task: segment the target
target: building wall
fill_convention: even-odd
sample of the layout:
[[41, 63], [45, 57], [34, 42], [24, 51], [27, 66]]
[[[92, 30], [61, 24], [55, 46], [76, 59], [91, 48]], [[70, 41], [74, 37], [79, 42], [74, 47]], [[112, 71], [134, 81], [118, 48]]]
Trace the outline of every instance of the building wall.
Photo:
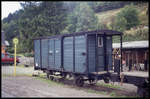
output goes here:
[[132, 66], [132, 70], [136, 70], [139, 69], [139, 65], [141, 64], [145, 64], [145, 59], [147, 62], [147, 67], [149, 67], [149, 52], [148, 48], [142, 48], [140, 49], [123, 49], [122, 52], [122, 58], [123, 62], [121, 63], [125, 64], [123, 65], [129, 67], [130, 63]]

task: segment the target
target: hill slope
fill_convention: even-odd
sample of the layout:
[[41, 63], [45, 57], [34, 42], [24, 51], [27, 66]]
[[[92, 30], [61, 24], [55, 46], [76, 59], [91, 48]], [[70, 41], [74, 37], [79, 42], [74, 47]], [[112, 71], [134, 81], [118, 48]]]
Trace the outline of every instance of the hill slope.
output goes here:
[[[136, 26], [137, 27], [132, 28], [129, 30], [124, 31], [124, 36], [123, 41], [128, 41], [143, 40], [147, 40], [149, 39], [148, 36], [149, 35], [148, 28], [149, 30], [148, 25], [149, 27], [148, 21], [149, 23], [148, 14], [148, 3], [144, 3], [144, 4], [137, 5], [134, 7], [138, 10], [139, 14], [138, 16], [140, 21], [140, 25]], [[118, 15], [116, 14], [120, 12], [122, 8], [118, 8], [120, 9], [116, 9], [103, 12], [99, 13], [96, 13], [96, 15], [98, 18], [100, 23], [102, 23], [106, 25], [106, 26]], [[118, 41], [117, 39], [116, 41]]]
[[[117, 13], [121, 11], [122, 8], [118, 8], [120, 9], [116, 9], [102, 12], [98, 13], [96, 13], [97, 18], [98, 16], [99, 22], [107, 23], [105, 24], [109, 23], [110, 20], [117, 15]], [[139, 12], [139, 20], [141, 21], [141, 25], [148, 25], [148, 16], [146, 14], [148, 7], [148, 3], [144, 3], [146, 4], [136, 5], [135, 7]]]

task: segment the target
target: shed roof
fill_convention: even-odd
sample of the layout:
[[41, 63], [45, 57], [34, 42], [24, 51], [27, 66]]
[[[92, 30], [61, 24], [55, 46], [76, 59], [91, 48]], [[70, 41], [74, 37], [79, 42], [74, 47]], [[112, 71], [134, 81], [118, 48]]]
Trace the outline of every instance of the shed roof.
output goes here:
[[[146, 40], [142, 41], [137, 41], [123, 42], [122, 44], [122, 48], [148, 48], [149, 46], [149, 42]], [[113, 48], [120, 48], [120, 43], [113, 43]]]

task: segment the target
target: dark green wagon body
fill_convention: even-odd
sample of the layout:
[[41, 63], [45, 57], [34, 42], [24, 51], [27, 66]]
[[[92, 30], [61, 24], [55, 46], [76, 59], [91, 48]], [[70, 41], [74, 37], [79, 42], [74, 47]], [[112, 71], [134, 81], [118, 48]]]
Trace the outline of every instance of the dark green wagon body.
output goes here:
[[34, 64], [35, 69], [48, 70], [54, 70], [68, 72], [78, 73], [85, 74], [95, 72], [103, 71], [112, 70], [112, 36], [115, 35], [120, 35], [121, 33], [116, 31], [108, 30], [95, 30], [97, 31], [92, 31], [75, 33], [69, 34], [59, 35], [47, 37], [42, 37], [34, 39], [34, 61], [35, 59]]

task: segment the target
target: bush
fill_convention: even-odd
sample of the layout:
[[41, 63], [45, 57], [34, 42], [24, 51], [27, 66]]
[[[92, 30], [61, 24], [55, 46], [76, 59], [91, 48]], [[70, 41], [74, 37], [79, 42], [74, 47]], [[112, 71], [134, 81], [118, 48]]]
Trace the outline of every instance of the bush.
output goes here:
[[139, 14], [136, 8], [132, 5], [128, 6], [125, 6], [117, 15], [116, 21], [116, 25], [114, 26], [116, 26], [118, 31], [118, 27], [120, 31], [121, 29], [121, 31], [125, 29], [129, 30], [129, 29], [138, 25], [139, 25], [140, 21], [139, 23], [138, 14]]
[[139, 27], [135, 28], [131, 28], [129, 31], [125, 31], [125, 32], [123, 36], [123, 41], [131, 41], [144, 40], [149, 40], [149, 28], [147, 27]]
[[117, 30], [121, 32], [125, 31], [127, 28], [126, 29], [127, 21], [124, 17], [119, 17], [121, 18], [117, 17], [117, 20], [115, 24], [116, 24], [116, 28], [115, 26], [116, 30]]
[[14, 48], [12, 47], [7, 47], [6, 50], [6, 52], [10, 53], [14, 53]]
[[35, 56], [31, 53], [25, 53], [24, 56], [27, 57], [33, 57]]

